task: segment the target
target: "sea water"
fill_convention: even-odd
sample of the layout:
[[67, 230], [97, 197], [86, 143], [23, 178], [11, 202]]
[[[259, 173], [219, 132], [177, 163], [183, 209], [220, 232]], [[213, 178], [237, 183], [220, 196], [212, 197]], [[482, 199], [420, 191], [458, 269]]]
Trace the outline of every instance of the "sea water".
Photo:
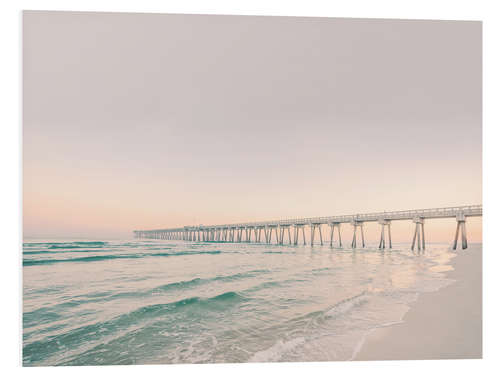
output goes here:
[[293, 361], [324, 361], [352, 359], [360, 348], [366, 335], [377, 327], [400, 323], [419, 293], [434, 291], [453, 282], [445, 273], [450, 269], [449, 260], [456, 255], [447, 244], [428, 244], [424, 253], [412, 252], [407, 244], [396, 244], [393, 249], [378, 250], [375, 246], [359, 249], [338, 249], [327, 246], [284, 246], [249, 243], [202, 243], [154, 240], [115, 240], [97, 241], [81, 239], [61, 240], [28, 239], [23, 245], [23, 364], [27, 366], [48, 365], [86, 365]]

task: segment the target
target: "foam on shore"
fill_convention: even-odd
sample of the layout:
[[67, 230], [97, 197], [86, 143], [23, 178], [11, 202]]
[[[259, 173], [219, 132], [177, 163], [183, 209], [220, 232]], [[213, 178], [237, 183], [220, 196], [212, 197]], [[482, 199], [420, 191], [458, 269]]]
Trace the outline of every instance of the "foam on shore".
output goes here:
[[437, 291], [421, 293], [416, 301], [410, 305], [408, 313], [404, 316], [402, 324], [374, 329], [366, 337], [354, 357], [355, 360], [396, 360], [437, 359], [469, 359], [482, 358], [482, 247], [475, 247], [464, 251], [460, 250], [450, 262], [454, 269], [447, 273], [447, 278], [455, 279], [455, 282]]

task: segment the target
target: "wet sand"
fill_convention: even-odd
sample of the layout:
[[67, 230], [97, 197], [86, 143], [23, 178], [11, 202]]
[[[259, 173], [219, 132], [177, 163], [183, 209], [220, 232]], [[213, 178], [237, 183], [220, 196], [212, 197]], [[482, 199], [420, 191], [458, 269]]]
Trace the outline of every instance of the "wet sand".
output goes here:
[[463, 250], [459, 249], [457, 256], [450, 261], [454, 269], [446, 274], [449, 278], [457, 281], [435, 292], [422, 293], [412, 305], [401, 324], [376, 329], [369, 334], [354, 360], [362, 361], [371, 360], [404, 360], [427, 359], [467, 359], [482, 358], [482, 249], [473, 249]]

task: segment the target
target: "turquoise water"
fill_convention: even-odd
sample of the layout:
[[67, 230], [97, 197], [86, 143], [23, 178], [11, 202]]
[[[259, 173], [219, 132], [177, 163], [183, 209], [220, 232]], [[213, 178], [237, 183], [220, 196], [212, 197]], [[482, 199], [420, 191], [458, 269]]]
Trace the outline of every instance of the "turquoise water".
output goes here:
[[282, 246], [262, 244], [196, 243], [154, 240], [123, 240], [93, 241], [77, 239], [67, 240], [34, 240], [25, 240], [23, 247], [23, 362], [25, 366], [48, 365], [88, 365], [221, 362], [349, 360], [353, 358], [368, 333], [376, 327], [398, 323], [420, 292], [436, 290], [452, 282], [445, 276], [454, 253], [447, 244], [430, 244], [424, 254], [413, 254], [406, 244], [397, 244], [394, 249], [382, 251], [372, 247], [364, 249], [332, 249], [328, 246]]

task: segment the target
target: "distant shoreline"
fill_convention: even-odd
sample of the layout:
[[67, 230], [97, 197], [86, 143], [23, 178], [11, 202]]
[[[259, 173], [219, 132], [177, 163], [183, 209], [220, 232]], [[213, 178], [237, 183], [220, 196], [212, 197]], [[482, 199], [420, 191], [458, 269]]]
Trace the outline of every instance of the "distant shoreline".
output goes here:
[[368, 334], [358, 353], [353, 358], [357, 361], [380, 360], [453, 359], [482, 359], [482, 246], [480, 250], [476, 249], [460, 250], [450, 262], [454, 269], [447, 273], [447, 277], [456, 281], [452, 284], [434, 292], [420, 294], [417, 300], [411, 304], [410, 310], [405, 315], [401, 324], [378, 328]]

